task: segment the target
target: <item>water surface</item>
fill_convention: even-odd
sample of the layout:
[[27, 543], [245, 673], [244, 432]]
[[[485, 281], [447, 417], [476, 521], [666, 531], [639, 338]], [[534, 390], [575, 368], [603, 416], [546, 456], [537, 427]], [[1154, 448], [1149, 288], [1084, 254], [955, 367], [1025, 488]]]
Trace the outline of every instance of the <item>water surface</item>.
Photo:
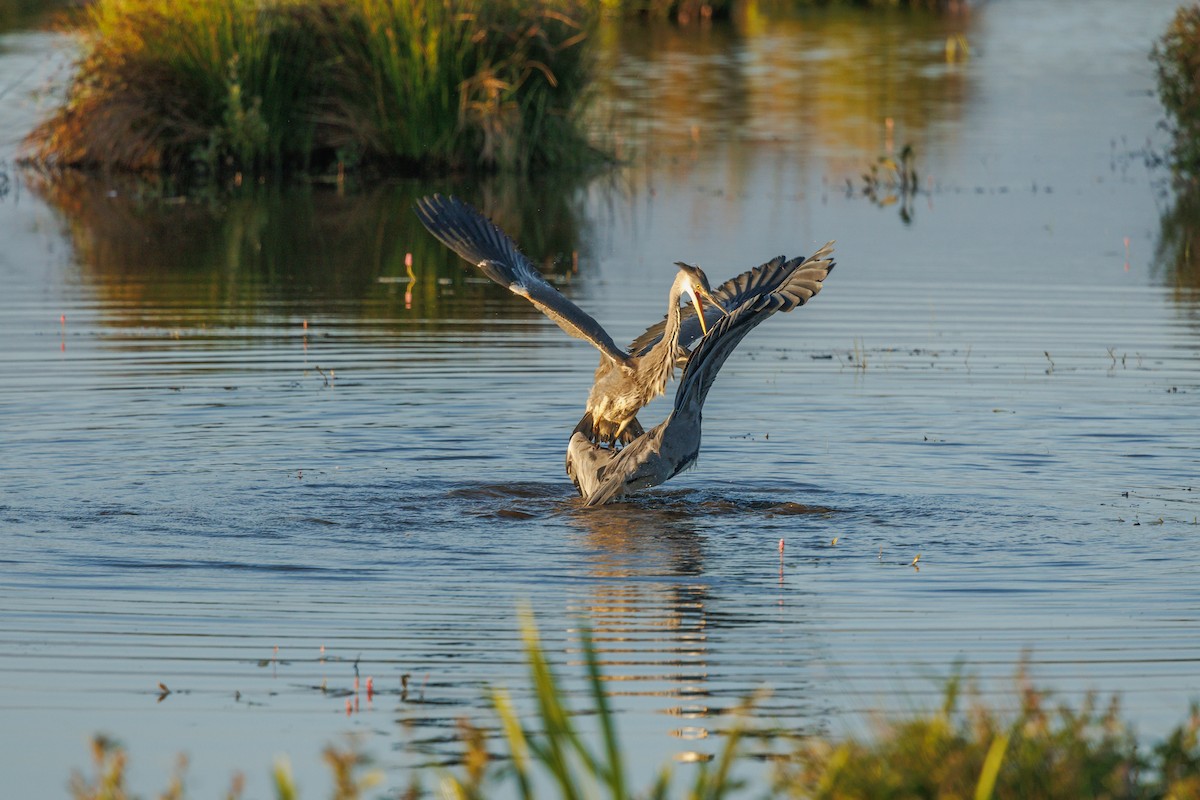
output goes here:
[[[1197, 691], [1200, 329], [1195, 279], [1171, 244], [1189, 221], [1143, 158], [1161, 116], [1146, 53], [1174, 4], [986, 3], [967, 19], [833, 13], [746, 19], [705, 30], [605, 28], [600, 119], [629, 164], [593, 182], [401, 183], [342, 196], [329, 189], [260, 189], [212, 201], [145, 197], [119, 181], [49, 184], [18, 173], [0, 202], [0, 447], [0, 609], [0, 695], [5, 781], [21, 797], [59, 794], [93, 731], [110, 732], [131, 748], [135, 789], [159, 790], [178, 751], [191, 755], [191, 793], [216, 797], [236, 768], [247, 771], [250, 796], [265, 796], [271, 758], [285, 752], [309, 795], [324, 792], [321, 747], [355, 733], [398, 788], [412, 765], [455, 764], [459, 718], [490, 726], [486, 690], [502, 684], [530, 709], [515, 608], [529, 602], [573, 700], [585, 704], [578, 631], [595, 631], [637, 785], [647, 785], [660, 763], [715, 753], [741, 699], [766, 687], [755, 722], [802, 734], [862, 729], [866, 711], [929, 706], [956, 661], [1002, 703], [1023, 658], [1034, 678], [1076, 701], [1090, 689], [1122, 692], [1128, 714], [1150, 738], [1180, 721]], [[625, 342], [662, 315], [673, 260], [693, 260], [720, 279], [781, 253], [798, 254], [837, 238], [839, 266], [813, 304], [758, 328], [723, 369], [707, 405], [698, 467], [634, 503], [583, 512], [562, 470], [563, 449], [589, 388], [595, 353], [438, 248], [408, 211], [415, 196], [452, 190], [485, 207], [572, 297]], [[0, 33], [0, 76], [22, 74], [0, 119], [6, 159], [38, 109], [30, 94], [60, 69], [64, 43], [49, 33]], [[916, 150], [921, 192], [880, 205], [861, 195], [861, 172], [907, 143]], [[962, 34], [972, 58], [946, 63], [946, 37]], [[669, 406], [659, 400], [641, 418], [657, 421]]]

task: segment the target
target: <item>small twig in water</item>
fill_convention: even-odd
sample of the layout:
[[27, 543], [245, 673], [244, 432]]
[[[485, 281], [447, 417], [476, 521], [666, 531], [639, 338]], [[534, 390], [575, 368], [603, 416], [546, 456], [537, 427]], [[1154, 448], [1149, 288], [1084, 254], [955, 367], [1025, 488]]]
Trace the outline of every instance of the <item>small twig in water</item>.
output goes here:
[[850, 361], [854, 364], [857, 369], [865, 371], [867, 367], [865, 349], [865, 345], [861, 339], [855, 337], [854, 344], [854, 350], [848, 357]]
[[1054, 370], [1055, 365], [1048, 351], [1044, 351], [1044, 354], [1051, 366], [1046, 370], [1046, 374], [1052, 374]]

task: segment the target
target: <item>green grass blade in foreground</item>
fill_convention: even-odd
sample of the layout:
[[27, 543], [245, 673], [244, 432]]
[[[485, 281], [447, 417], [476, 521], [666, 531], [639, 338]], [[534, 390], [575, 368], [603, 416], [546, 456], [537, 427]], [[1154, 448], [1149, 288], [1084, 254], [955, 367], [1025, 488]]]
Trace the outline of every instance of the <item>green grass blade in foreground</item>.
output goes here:
[[529, 613], [524, 611], [521, 616], [521, 627], [540, 716], [544, 729], [545, 744], [530, 743], [533, 751], [546, 766], [560, 786], [562, 797], [573, 800], [578, 797], [578, 777], [573, 772], [570, 760], [571, 749], [575, 751], [582, 760], [585, 767], [592, 775], [596, 775], [595, 762], [575, 734], [561, 700], [561, 693], [540, 643], [537, 630]]
[[604, 740], [607, 762], [604, 772], [614, 800], [624, 800], [627, 796], [622, 759], [612, 714], [604, 687], [596, 650], [590, 629], [585, 627], [581, 632], [593, 702], [598, 715]]
[[994, 739], [987, 753], [974, 796], [975, 800], [991, 800], [995, 787], [996, 782], [1010, 739], [1009, 734], [1001, 734]]
[[530, 749], [527, 736], [513, 706], [508, 693], [498, 689], [493, 692], [492, 697], [493, 705], [502, 722], [512, 761], [513, 770], [521, 798], [528, 800], [533, 798], [530, 777]]

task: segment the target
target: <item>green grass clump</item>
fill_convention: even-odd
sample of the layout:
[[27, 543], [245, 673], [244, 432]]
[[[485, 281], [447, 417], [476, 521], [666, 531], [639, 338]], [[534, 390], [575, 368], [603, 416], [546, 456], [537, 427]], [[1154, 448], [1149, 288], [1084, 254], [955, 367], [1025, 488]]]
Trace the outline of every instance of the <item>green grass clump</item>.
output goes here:
[[83, 52], [63, 105], [27, 140], [32, 160], [45, 165], [111, 168], [143, 172], [247, 174], [256, 175], [364, 166], [394, 171], [498, 169], [520, 171], [593, 156], [584, 139], [579, 117], [590, 74], [585, 44], [596, 18], [589, 0], [98, 0], [85, 9], [78, 29]]
[[1174, 170], [1183, 179], [1194, 182], [1200, 179], [1200, 3], [1192, 3], [1180, 7], [1165, 33], [1153, 48], [1151, 57], [1156, 66], [1159, 96], [1170, 117], [1169, 126], [1173, 135], [1171, 159]]
[[938, 712], [886, 723], [873, 739], [807, 743], [784, 767], [778, 787], [781, 796], [829, 800], [849, 800], [853, 798], [1110, 798], [1200, 798], [1200, 715], [1193, 707], [1190, 721], [1145, 755], [1130, 730], [1121, 720], [1115, 697], [1103, 710], [1091, 694], [1077, 710], [1064, 704], [1051, 708], [1048, 693], [1025, 687], [1018, 712], [1006, 714], [975, 700], [965, 711], [958, 710], [959, 680], [949, 681], [944, 707]]

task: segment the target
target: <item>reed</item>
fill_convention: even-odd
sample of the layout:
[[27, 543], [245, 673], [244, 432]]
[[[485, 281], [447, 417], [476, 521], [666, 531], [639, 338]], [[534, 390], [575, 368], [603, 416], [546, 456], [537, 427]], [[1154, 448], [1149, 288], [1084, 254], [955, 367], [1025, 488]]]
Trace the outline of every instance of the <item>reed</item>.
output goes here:
[[98, 0], [86, 8], [77, 26], [82, 55], [62, 106], [30, 135], [26, 145], [30, 160], [41, 165], [109, 168], [142, 172], [246, 174], [252, 176], [361, 167], [403, 172], [490, 169], [519, 171], [596, 157], [583, 135], [580, 116], [590, 75], [586, 43], [595, 20], [589, 0], [184, 0]]
[[457, 169], [497, 165], [518, 171], [563, 164], [588, 152], [576, 111], [589, 79], [589, 61], [584, 46], [595, 21], [588, 4], [579, 0], [460, 0], [452, 3], [393, 0], [355, 0], [359, 11], [348, 26], [339, 26], [334, 89], [321, 116], [337, 145], [408, 162], [427, 160]]

